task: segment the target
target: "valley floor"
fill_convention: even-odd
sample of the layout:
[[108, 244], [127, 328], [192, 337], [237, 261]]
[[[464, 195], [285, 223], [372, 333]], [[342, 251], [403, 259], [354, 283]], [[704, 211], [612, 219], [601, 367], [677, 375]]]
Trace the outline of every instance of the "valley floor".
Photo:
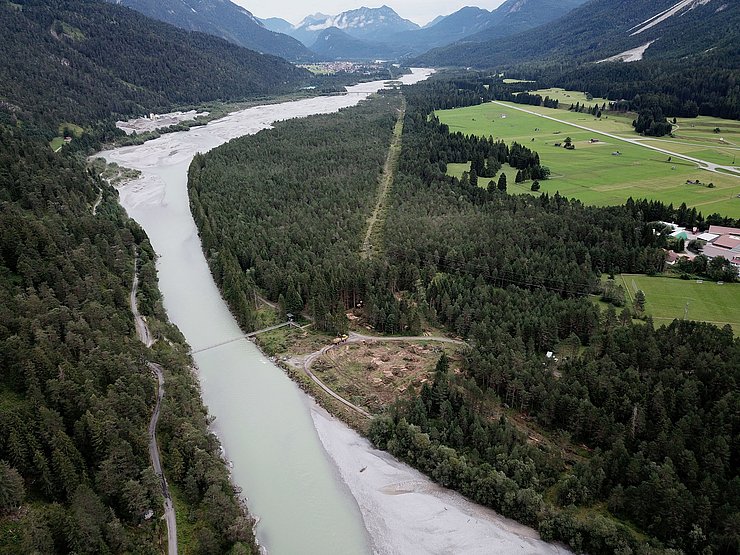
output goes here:
[[[713, 118], [700, 118], [679, 121], [673, 137], [652, 138], [635, 135], [628, 117], [611, 113], [599, 119], [589, 114], [499, 102], [493, 102], [475, 106], [435, 112], [441, 121], [449, 125], [450, 130], [502, 139], [508, 144], [515, 141], [538, 151], [542, 165], [551, 168], [551, 178], [540, 183], [542, 192], [576, 198], [588, 204], [601, 205], [616, 205], [624, 203], [628, 197], [654, 199], [679, 206], [682, 202], [701, 211], [705, 216], [716, 212], [729, 217], [740, 217], [740, 170], [735, 166], [740, 149], [740, 129], [735, 122]], [[507, 174], [508, 193], [530, 193], [531, 182], [515, 183], [516, 170], [507, 166], [501, 170]], [[448, 173], [459, 176], [469, 169], [469, 164], [449, 164]], [[551, 91], [562, 103], [578, 101], [575, 92], [568, 98]], [[560, 146], [570, 136], [576, 149], [568, 151]], [[488, 179], [479, 179], [479, 185], [486, 186]], [[598, 103], [603, 99], [593, 99], [592, 103]]]

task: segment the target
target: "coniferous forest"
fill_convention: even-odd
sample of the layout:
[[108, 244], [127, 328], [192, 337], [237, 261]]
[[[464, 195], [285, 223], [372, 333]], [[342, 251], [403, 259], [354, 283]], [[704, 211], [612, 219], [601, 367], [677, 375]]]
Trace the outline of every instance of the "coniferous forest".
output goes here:
[[[496, 184], [446, 176], [446, 164], [479, 160], [478, 168], [510, 161], [512, 152], [536, 162], [536, 152], [523, 153], [520, 147], [451, 132], [432, 116], [433, 109], [480, 103], [480, 93], [497, 94], [496, 88], [438, 81], [402, 88], [407, 104], [400, 162], [392, 187], [378, 257], [363, 259], [359, 254], [363, 226], [369, 213], [393, 123], [392, 108], [398, 103], [391, 92], [330, 119], [324, 116], [278, 124], [276, 129], [236, 140], [195, 160], [190, 171], [191, 204], [216, 279], [244, 325], [249, 326], [255, 286], [290, 312], [308, 311], [321, 329], [339, 333], [346, 328], [345, 312], [362, 300], [364, 315], [378, 332], [418, 334], [422, 318], [468, 340], [460, 374], [452, 372], [443, 356], [431, 382], [405, 397], [371, 424], [370, 439], [379, 446], [474, 500], [538, 529], [545, 539], [563, 541], [580, 553], [736, 553], [740, 545], [739, 408], [740, 342], [729, 328], [681, 320], [665, 326], [633, 321], [630, 309], [600, 309], [586, 295], [597, 292], [602, 273], [661, 271], [665, 241], [652, 231], [654, 218], [678, 212], [671, 206], [631, 199], [623, 206], [595, 208], [558, 196], [510, 196]], [[555, 370], [543, 355], [556, 344], [568, 346], [569, 356]], [[547, 441], [533, 441], [515, 423], [524, 417], [546, 432]], [[705, 225], [704, 217], [682, 207], [680, 216]], [[376, 138], [360, 155], [368, 135]]]
[[[117, 205], [117, 193], [72, 156], [52, 153], [47, 143], [24, 137], [23, 133], [4, 126], [0, 128], [0, 373], [0, 515], [23, 505], [24, 510], [3, 527], [0, 541], [5, 553], [158, 553], [167, 533], [163, 530], [161, 486], [149, 463], [147, 430], [155, 397], [155, 381], [145, 362], [152, 357], [166, 369], [167, 391], [157, 433], [167, 476], [193, 525], [193, 550], [199, 553], [248, 553], [252, 547], [251, 522], [236, 500], [215, 437], [207, 431], [207, 418], [190, 365], [188, 349], [177, 329], [168, 325], [161, 305], [154, 266], [154, 254], [143, 231]], [[159, 340], [150, 354], [137, 339], [129, 304], [135, 253], [139, 253], [139, 305]], [[90, 210], [101, 189], [103, 201], [94, 216]]]
[[[380, 93], [356, 107], [333, 114], [276, 123], [273, 129], [235, 140], [193, 160], [188, 183], [191, 208], [214, 279], [244, 330], [255, 329], [259, 294], [277, 302], [282, 312], [306, 315], [319, 332], [347, 333], [347, 310], [356, 310], [377, 333], [417, 336], [428, 326], [466, 341], [454, 361], [441, 354], [430, 381], [405, 391], [366, 431], [372, 443], [480, 504], [535, 528], [546, 541], [561, 541], [580, 554], [740, 554], [740, 340], [730, 328], [682, 319], [660, 326], [625, 303], [624, 291], [607, 275], [662, 272], [668, 245], [660, 220], [705, 230], [710, 224], [740, 226], [738, 221], [686, 207], [632, 198], [620, 206], [594, 207], [554, 194], [509, 195], [501, 167], [512, 166], [509, 183], [550, 177], [537, 151], [524, 145], [450, 132], [433, 111], [499, 100], [557, 107], [557, 100], [528, 93], [529, 83], [506, 83], [503, 76], [536, 79], [538, 87], [563, 86], [611, 99], [613, 104], [586, 108], [635, 112], [635, 131], [656, 137], [672, 131], [666, 117], [740, 116], [734, 34], [739, 11], [730, 2], [687, 37], [676, 27], [640, 62], [591, 64], [593, 39], [613, 27], [613, 5], [599, 0], [583, 40], [574, 40], [583, 23], [567, 23], [575, 31], [550, 55], [533, 63], [521, 53], [549, 48], [558, 33], [509, 40], [498, 52], [498, 71], [449, 73], [421, 84]], [[122, 136], [115, 119], [209, 102], [254, 99], [316, 84], [320, 92], [337, 92], [356, 75], [343, 73], [317, 78], [277, 57], [263, 55], [202, 33], [182, 31], [111, 3], [92, 0], [0, 0], [0, 409], [0, 553], [160, 554], [167, 544], [161, 481], [150, 462], [148, 430], [157, 398], [157, 383], [148, 363], [162, 365], [167, 386], [156, 431], [164, 469], [177, 510], [179, 538], [190, 554], [257, 554], [252, 521], [231, 480], [198, 387], [188, 346], [177, 328], [168, 323], [157, 284], [155, 253], [145, 233], [118, 205], [117, 192], [86, 159], [103, 143]], [[404, 125], [398, 159], [368, 254], [362, 243], [399, 117]], [[675, 266], [682, 273], [727, 281], [738, 279], [729, 267], [699, 257]], [[137, 301], [156, 342], [148, 349], [138, 340], [129, 300], [136, 274], [139, 281]], [[491, 68], [490, 47], [468, 43], [463, 65]], [[75, 134], [72, 142], [53, 153], [50, 138]], [[405, 68], [378, 68], [364, 79], [394, 76]], [[451, 163], [471, 165], [460, 179], [446, 174]], [[701, 1], [686, 21], [715, 6]], [[654, 15], [654, 7], [643, 1], [645, 16]], [[720, 46], [701, 51], [710, 38]]]
[[[0, 26], [4, 30], [0, 117], [0, 530], [0, 553], [160, 553], [168, 537], [162, 517], [162, 486], [150, 463], [148, 429], [156, 397], [156, 381], [146, 362], [158, 362], [164, 370], [167, 387], [156, 432], [164, 468], [177, 509], [180, 530], [190, 553], [256, 553], [251, 520], [235, 492], [200, 397], [187, 346], [178, 330], [167, 323], [158, 291], [153, 251], [144, 232], [118, 206], [117, 193], [88, 166], [85, 156], [114, 134], [114, 118], [211, 99], [235, 99], [293, 88], [308, 74], [283, 61], [242, 49], [206, 35], [181, 31], [113, 5], [83, 0], [0, 2]], [[137, 339], [129, 303], [136, 258], [140, 283], [137, 303], [157, 342], [148, 350]], [[83, 125], [72, 144], [54, 153], [48, 142], [65, 122]]]

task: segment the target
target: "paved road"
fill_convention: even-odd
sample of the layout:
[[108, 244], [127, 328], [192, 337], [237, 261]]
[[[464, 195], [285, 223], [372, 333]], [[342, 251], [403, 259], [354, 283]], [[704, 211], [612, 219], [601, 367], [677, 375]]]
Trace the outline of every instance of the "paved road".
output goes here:
[[711, 172], [734, 176], [740, 178], [740, 171], [732, 166], [726, 166], [674, 152], [645, 143], [640, 140], [628, 138], [598, 130], [542, 114], [529, 110], [517, 107], [498, 101], [492, 101], [492, 103], [539, 117], [584, 130], [609, 137], [613, 139], [625, 142], [662, 153], [674, 157], [694, 162], [702, 168]]
[[[165, 390], [164, 372], [161, 366], [148, 361], [147, 365], [156, 377], [158, 382], [158, 390], [156, 404], [149, 425], [149, 450], [151, 462], [156, 474], [160, 480], [164, 501], [164, 515], [167, 527], [168, 541], [168, 555], [178, 555], [178, 550], [176, 520], [175, 510], [164, 473], [161, 466], [161, 459], [156, 436], [156, 430], [160, 413], [161, 403]], [[137, 335], [141, 342], [149, 348], [153, 343], [153, 339], [145, 321], [139, 312], [136, 296], [138, 289], [138, 259], [135, 258], [134, 274], [130, 296], [130, 308], [134, 318]]]
[[164, 500], [164, 508], [168, 534], [168, 555], [177, 555], [178, 551], [177, 544], [176, 517], [171, 495], [169, 491], [167, 481], [161, 466], [160, 454], [156, 436], [156, 432], [161, 404], [164, 394], [164, 375], [162, 367], [157, 364], [149, 362], [148, 366], [157, 378], [158, 384], [158, 392], [155, 407], [149, 426], [149, 450], [150, 456], [155, 473], [159, 477], [162, 489]]
[[363, 409], [344, 398], [335, 392], [325, 384], [311, 371], [311, 367], [315, 361], [331, 350], [347, 343], [374, 342], [393, 342], [422, 341], [439, 342], [460, 345], [465, 345], [467, 344], [463, 341], [440, 336], [411, 336], [393, 337], [371, 336], [350, 332], [348, 339], [341, 343], [328, 345], [317, 351], [308, 355], [304, 358], [303, 367], [304, 371], [314, 383], [332, 397], [359, 414], [364, 417], [369, 419], [373, 416]]

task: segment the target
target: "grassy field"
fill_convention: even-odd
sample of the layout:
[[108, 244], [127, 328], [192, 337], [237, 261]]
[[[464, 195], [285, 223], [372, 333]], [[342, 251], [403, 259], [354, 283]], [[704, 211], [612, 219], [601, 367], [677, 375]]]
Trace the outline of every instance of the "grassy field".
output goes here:
[[67, 129], [71, 133], [72, 137], [77, 138], [81, 137], [84, 132], [83, 128], [75, 124], [67, 122], [63, 122], [58, 127], [58, 131], [59, 135], [50, 141], [50, 146], [52, 150], [56, 152], [58, 150], [65, 144], [64, 137], [64, 130]]
[[[436, 112], [437, 116], [454, 131], [497, 138], [508, 142], [517, 141], [539, 153], [542, 164], [549, 167], [552, 173], [551, 180], [541, 182], [541, 191], [577, 198], [588, 204], [603, 205], [621, 204], [629, 197], [654, 199], [678, 205], [682, 202], [695, 207], [705, 215], [716, 212], [736, 218], [740, 217], [740, 178], [704, 171], [691, 162], [675, 159], [669, 162], [667, 155], [599, 134], [573, 127], [569, 123], [586, 126], [598, 131], [634, 137], [628, 118], [623, 116], [598, 119], [593, 116], [556, 109], [523, 107], [567, 121], [561, 123], [518, 111], [513, 106], [488, 103], [482, 105]], [[692, 148], [689, 143], [712, 140], [712, 129], [719, 120], [698, 118], [686, 138], [670, 145], [671, 149], [688, 148], [715, 151], [716, 145], [703, 144]], [[515, 172], [505, 169], [511, 193], [529, 193], [531, 183], [514, 184]], [[553, 145], [563, 142], [569, 136], [577, 148], [571, 151]], [[733, 141], [732, 122], [724, 121], [727, 141]], [[690, 185], [686, 182], [698, 180], [705, 185]], [[461, 171], [453, 166], [450, 172]], [[706, 187], [711, 181], [715, 188]], [[483, 186], [489, 180], [481, 180]], [[599, 139], [595, 144], [590, 139]]]
[[58, 150], [65, 144], [64, 139], [63, 137], [55, 137], [55, 138], [51, 140], [49, 144], [50, 144], [51, 149], [56, 152]]
[[714, 282], [704, 281], [684, 280], [673, 278], [623, 274], [617, 277], [617, 283], [621, 283], [630, 297], [634, 298], [637, 289], [641, 289], [645, 294], [646, 302], [646, 313], [652, 316], [656, 324], [668, 324], [674, 319], [682, 319], [688, 302], [688, 319], [710, 322], [720, 326], [730, 323], [735, 334], [740, 336], [740, 283], [718, 285]]
[[63, 135], [65, 128], [69, 130], [74, 138], [80, 138], [84, 132], [84, 129], [80, 126], [73, 123], [67, 122], [62, 122], [58, 127], [58, 134]]
[[587, 93], [578, 91], [566, 90], [559, 88], [544, 88], [529, 92], [532, 94], [538, 94], [543, 97], [548, 96], [552, 99], [556, 99], [567, 108], [571, 104], [581, 103], [590, 106], [596, 104], [602, 105], [605, 102], [608, 106], [609, 100], [607, 99], [595, 97], [588, 101]]
[[596, 98], [588, 102], [585, 93], [552, 88], [532, 91], [532, 93], [559, 99], [561, 109], [557, 111], [548, 108], [524, 106], [529, 110], [602, 131], [633, 139], [638, 139], [648, 144], [722, 165], [736, 165], [740, 168], [740, 122], [705, 116], [694, 118], [678, 118], [672, 137], [662, 137], [658, 138], [642, 137], [634, 132], [631, 124], [635, 114], [606, 114], [599, 120], [588, 114], [570, 112], [567, 108], [573, 103], [580, 102], [588, 105], [609, 103], [608, 99]]

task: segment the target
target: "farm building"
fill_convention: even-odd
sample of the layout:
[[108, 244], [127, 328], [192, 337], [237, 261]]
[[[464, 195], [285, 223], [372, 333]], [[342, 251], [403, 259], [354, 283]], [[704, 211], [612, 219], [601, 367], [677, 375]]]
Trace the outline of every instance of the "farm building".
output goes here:
[[[704, 242], [701, 253], [709, 258], [721, 257], [727, 259], [740, 271], [740, 229], [736, 228], [712, 225], [707, 232], [697, 233], [696, 229], [688, 230], [673, 223], [667, 222], [660, 222], [674, 230], [670, 233], [671, 237], [683, 239], [687, 242], [698, 239]], [[667, 264], [672, 265], [682, 256], [694, 257], [689, 253], [676, 253], [669, 251], [666, 257]]]

